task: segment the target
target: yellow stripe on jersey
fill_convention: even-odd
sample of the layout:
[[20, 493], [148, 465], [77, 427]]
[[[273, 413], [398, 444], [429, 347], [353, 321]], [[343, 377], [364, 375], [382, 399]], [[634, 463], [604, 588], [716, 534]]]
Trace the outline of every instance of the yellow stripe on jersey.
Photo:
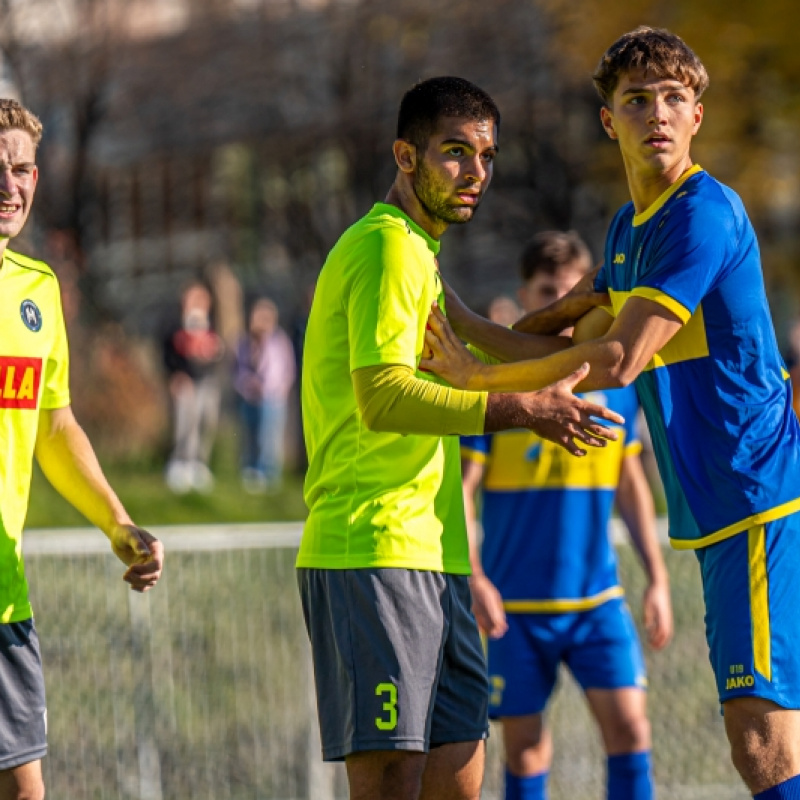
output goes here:
[[578, 459], [556, 444], [542, 439], [530, 431], [514, 430], [494, 434], [491, 454], [485, 476], [484, 489], [491, 491], [515, 491], [535, 489], [602, 489], [615, 490], [618, 482], [624, 444], [624, 435], [620, 440], [608, 442], [605, 448], [591, 449], [586, 457]]
[[653, 217], [690, 177], [704, 170], [698, 165], [693, 165], [673, 184], [661, 194], [657, 200], [641, 214], [634, 216], [632, 223], [635, 228], [643, 224]]
[[488, 459], [488, 454], [486, 453], [469, 447], [461, 446], [460, 451], [462, 459], [474, 462], [480, 464], [485, 464]]
[[526, 600], [504, 601], [503, 606], [506, 612], [511, 613], [560, 613], [579, 612], [592, 609], [612, 599], [624, 596], [624, 589], [620, 586], [613, 586], [591, 597], [574, 599]]
[[644, 286], [634, 288], [630, 294], [639, 297], [653, 301], [666, 308], [676, 315], [684, 325], [691, 319], [692, 314], [686, 307], [667, 294], [659, 290]]
[[[644, 370], [650, 370], [672, 364], [705, 357], [709, 355], [702, 305], [699, 305], [695, 311], [667, 344], [651, 360]], [[647, 288], [638, 288], [631, 292], [609, 290], [616, 316], [618, 316], [630, 296], [645, 297], [656, 302], [672, 311], [682, 319], [688, 311], [682, 306], [664, 294]], [[683, 317], [676, 309], [683, 309]]]
[[670, 537], [670, 544], [674, 549], [681, 550], [697, 549], [717, 543], [757, 525], [765, 524], [800, 511], [800, 498], [765, 511], [750, 516], [738, 522], [698, 539], [692, 540], [677, 539]]
[[643, 447], [641, 442], [637, 440], [625, 445], [624, 452], [625, 457], [629, 457], [639, 455], [642, 451]]
[[771, 659], [770, 624], [766, 554], [766, 529], [763, 523], [748, 529], [748, 542], [750, 593], [754, 664], [756, 671], [771, 682]]

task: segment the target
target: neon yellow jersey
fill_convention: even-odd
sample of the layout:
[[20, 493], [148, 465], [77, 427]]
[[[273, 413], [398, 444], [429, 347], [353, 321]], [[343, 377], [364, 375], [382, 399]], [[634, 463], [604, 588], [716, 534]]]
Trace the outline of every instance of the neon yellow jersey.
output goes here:
[[[302, 386], [303, 422], [309, 461], [304, 493], [309, 510], [296, 566], [328, 569], [390, 567], [468, 574], [470, 570], [461, 485], [458, 438], [368, 431], [358, 410], [350, 373], [360, 368], [379, 365], [404, 365], [416, 369], [423, 347], [426, 321], [434, 298], [443, 306], [443, 293], [435, 258], [440, 245], [396, 207], [378, 202], [368, 214], [346, 231], [331, 251], [319, 277], [306, 334]], [[417, 378], [433, 380], [432, 376], [416, 371]]]
[[68, 377], [68, 350], [58, 282], [52, 270], [44, 263], [6, 250], [0, 267], [0, 317], [3, 333], [0, 348], [0, 437], [2, 441], [2, 456], [0, 460], [0, 622], [5, 623], [27, 619], [32, 616], [22, 555], [21, 538], [28, 504], [34, 449], [40, 410], [64, 407], [70, 404]]

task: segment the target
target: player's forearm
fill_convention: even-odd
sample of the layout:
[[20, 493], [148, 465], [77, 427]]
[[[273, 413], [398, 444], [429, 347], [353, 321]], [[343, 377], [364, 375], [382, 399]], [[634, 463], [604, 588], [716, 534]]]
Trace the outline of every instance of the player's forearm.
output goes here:
[[[488, 354], [504, 362], [541, 358], [569, 347], [571, 343], [570, 338], [553, 335], [534, 335], [505, 327], [473, 314], [467, 324], [462, 324], [456, 332], [461, 338]], [[559, 332], [566, 326], [562, 326], [555, 333]]]
[[621, 518], [629, 533], [631, 543], [645, 572], [651, 585], [668, 583], [668, 575], [663, 557], [662, 547], [657, 535], [655, 509], [650, 488], [638, 456], [629, 456], [624, 462], [616, 498], [617, 508]]
[[566, 329], [571, 327], [582, 317], [594, 308], [606, 301], [607, 295], [591, 292], [569, 293], [548, 306], [528, 313], [521, 318], [512, 326], [514, 330], [529, 334], [551, 336], [559, 334]]
[[524, 392], [538, 390], [555, 382], [579, 368], [584, 363], [590, 363], [590, 373], [576, 388], [576, 392], [607, 388], [614, 388], [624, 385], [620, 368], [622, 352], [620, 346], [614, 341], [594, 340], [553, 354], [543, 358], [492, 365], [476, 363], [472, 374], [464, 381], [467, 388], [474, 391], [503, 392]]
[[409, 367], [393, 365], [378, 365], [357, 370], [352, 373], [353, 386], [360, 411], [367, 427], [372, 431], [408, 434], [449, 435], [469, 435], [483, 433], [486, 404], [486, 393], [459, 390], [417, 378]]
[[105, 478], [88, 438], [68, 408], [42, 411], [36, 443], [35, 455], [44, 474], [56, 490], [72, 505], [92, 523], [108, 535], [118, 525], [131, 524], [131, 519]]

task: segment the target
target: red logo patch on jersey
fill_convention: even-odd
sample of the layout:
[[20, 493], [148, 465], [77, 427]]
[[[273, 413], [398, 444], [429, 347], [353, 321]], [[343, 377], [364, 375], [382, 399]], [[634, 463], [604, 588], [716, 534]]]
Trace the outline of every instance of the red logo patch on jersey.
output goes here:
[[39, 358], [0, 356], [0, 408], [35, 409], [38, 401], [42, 367], [42, 360]]

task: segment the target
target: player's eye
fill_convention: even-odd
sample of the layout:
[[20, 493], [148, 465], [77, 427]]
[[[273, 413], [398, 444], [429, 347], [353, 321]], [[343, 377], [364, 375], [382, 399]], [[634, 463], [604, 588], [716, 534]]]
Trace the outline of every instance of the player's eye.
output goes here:
[[460, 146], [454, 146], [447, 149], [447, 154], [458, 157], [462, 156], [464, 153], [464, 148]]

